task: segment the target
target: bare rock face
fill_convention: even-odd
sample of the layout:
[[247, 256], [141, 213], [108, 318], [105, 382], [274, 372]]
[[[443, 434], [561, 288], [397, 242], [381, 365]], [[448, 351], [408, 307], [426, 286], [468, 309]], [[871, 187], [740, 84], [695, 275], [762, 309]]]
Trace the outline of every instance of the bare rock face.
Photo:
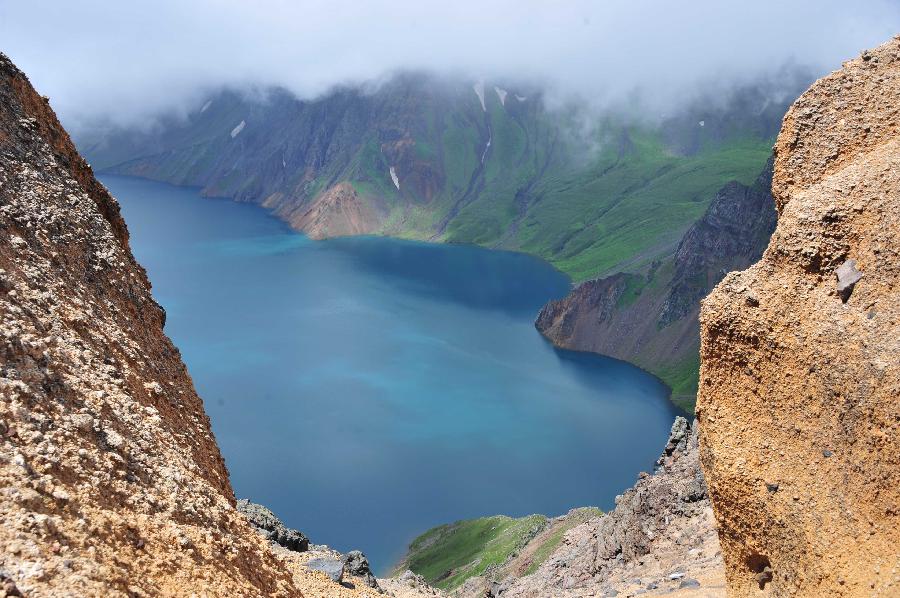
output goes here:
[[900, 596], [897, 573], [900, 562], [900, 296], [900, 38], [896, 38], [815, 83], [789, 110], [776, 144], [773, 192], [779, 211], [778, 226], [761, 261], [743, 272], [729, 274], [703, 304], [700, 390], [698, 404], [702, 463], [720, 531], [730, 596]]
[[127, 228], [114, 201], [78, 154], [47, 103], [6, 57], [0, 54], [0, 522], [0, 581], [4, 595], [59, 596], [300, 595], [292, 576], [237, 511], [225, 467], [200, 400], [176, 348], [163, 333], [164, 312], [152, 299], [148, 278], [130, 253]]
[[285, 220], [295, 229], [304, 231], [310, 238], [319, 239], [353, 235], [369, 234], [375, 232], [385, 218], [385, 212], [373, 198], [362, 197], [349, 182], [341, 182], [314, 197], [307, 204], [296, 205], [294, 197], [275, 193], [262, 202], [263, 207], [272, 209], [276, 215]]
[[252, 502], [246, 499], [237, 500], [237, 509], [245, 516], [256, 531], [269, 541], [290, 550], [297, 552], [303, 552], [309, 549], [309, 540], [302, 532], [285, 526], [280, 519], [275, 516], [273, 512], [266, 507]]

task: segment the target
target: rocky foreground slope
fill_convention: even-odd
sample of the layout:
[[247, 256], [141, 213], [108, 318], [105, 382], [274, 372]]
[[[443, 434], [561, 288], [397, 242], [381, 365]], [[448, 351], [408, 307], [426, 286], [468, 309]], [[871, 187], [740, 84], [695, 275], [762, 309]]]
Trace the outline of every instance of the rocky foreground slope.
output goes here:
[[777, 228], [761, 261], [744, 272], [729, 274], [703, 304], [700, 388], [697, 413], [700, 421], [701, 457], [720, 532], [731, 596], [900, 596], [900, 286], [900, 38], [896, 38], [815, 83], [789, 110], [776, 145], [773, 190], [779, 213]]
[[669, 440], [653, 474], [641, 473], [636, 483], [616, 499], [616, 506], [611, 512], [588, 520], [567, 530], [558, 546], [536, 569], [530, 566], [545, 538], [539, 533], [500, 567], [493, 567], [480, 576], [471, 578], [450, 594], [458, 598], [504, 597], [519, 598], [661, 595], [684, 597], [720, 597], [725, 595], [724, 571], [711, 508], [699, 464], [696, 426], [692, 426], [682, 417], [674, 423]]
[[177, 350], [163, 333], [164, 312], [152, 299], [148, 279], [129, 251], [127, 230], [114, 199], [99, 185], [57, 121], [46, 100], [37, 95], [23, 75], [3, 56], [0, 61], [0, 350], [2, 354], [0, 417], [2, 421], [0, 452], [0, 566], [20, 590], [31, 595], [148, 595], [189, 593], [191, 586], [199, 591], [289, 595], [297, 591], [290, 576], [237, 512], [227, 473], [202, 406]]
[[[116, 204], [79, 156], [49, 106], [8, 59], [0, 53], [0, 596], [372, 596], [376, 590], [348, 577], [342, 586], [307, 566], [312, 555], [278, 552], [237, 509], [227, 472], [202, 405], [177, 350], [163, 333], [165, 313], [153, 300], [146, 274], [130, 253], [127, 229]], [[420, 595], [413, 587], [396, 595]]]

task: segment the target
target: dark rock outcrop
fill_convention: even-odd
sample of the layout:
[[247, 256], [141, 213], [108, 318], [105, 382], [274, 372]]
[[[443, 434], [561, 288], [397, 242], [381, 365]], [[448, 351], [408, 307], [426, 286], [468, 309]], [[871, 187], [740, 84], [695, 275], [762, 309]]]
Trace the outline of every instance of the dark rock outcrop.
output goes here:
[[729, 271], [745, 267], [760, 257], [775, 225], [776, 212], [771, 193], [772, 161], [751, 187], [733, 181], [720, 189], [702, 218], [685, 233], [673, 257], [655, 265], [644, 275], [622, 273], [582, 283], [563, 299], [549, 302], [540, 312], [535, 323], [536, 328], [556, 345], [563, 348], [595, 352], [632, 362], [656, 374], [673, 387], [673, 399], [681, 406], [689, 409], [693, 406], [699, 344], [699, 326], [698, 317], [700, 301]]
[[753, 185], [748, 187], [737, 182], [730, 182], [718, 192], [703, 217], [688, 230], [679, 245], [674, 257], [674, 272], [664, 304], [657, 320], [657, 326], [664, 327], [689, 315], [695, 318], [701, 300], [728, 272], [745, 267], [760, 257], [775, 227], [776, 213], [771, 191], [772, 175], [772, 159]]
[[378, 588], [378, 582], [371, 570], [367, 557], [360, 550], [352, 550], [344, 556], [343, 561], [344, 573], [354, 577], [359, 577], [363, 579], [365, 584], [373, 588]]
[[296, 552], [303, 552], [309, 549], [309, 540], [302, 532], [287, 527], [276, 517], [272, 511], [261, 505], [253, 503], [246, 499], [237, 500], [237, 510], [247, 518], [256, 531], [269, 541]]

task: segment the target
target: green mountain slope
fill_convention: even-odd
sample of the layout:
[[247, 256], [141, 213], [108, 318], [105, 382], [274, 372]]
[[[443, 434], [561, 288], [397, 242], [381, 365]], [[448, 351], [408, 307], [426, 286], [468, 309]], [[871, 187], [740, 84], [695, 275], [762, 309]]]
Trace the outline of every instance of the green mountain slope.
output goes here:
[[603, 514], [599, 509], [592, 507], [576, 508], [561, 517], [549, 518], [542, 515], [532, 515], [520, 518], [493, 516], [461, 521], [432, 528], [412, 541], [404, 558], [395, 566], [393, 574], [399, 574], [408, 569], [424, 577], [431, 585], [447, 590], [455, 589], [472, 577], [489, 575], [496, 578], [531, 574], [549, 557], [562, 541], [566, 532], [577, 525]]
[[465, 243], [529, 252], [546, 259], [578, 281], [622, 270], [636, 271], [671, 252], [686, 229], [702, 215], [715, 191], [731, 179], [750, 184], [764, 165], [784, 109], [762, 88], [739, 93], [728, 105], [695, 106], [650, 125], [611, 116], [590, 116], [575, 107], [548, 110], [538, 90], [444, 81], [420, 74], [407, 74], [372, 89], [343, 88], [315, 101], [301, 101], [282, 90], [271, 90], [262, 98], [223, 91], [182, 119], [169, 118], [149, 131], [108, 131], [79, 138], [81, 147], [96, 169], [201, 187], [204, 194], [260, 203], [314, 238], [353, 233], [371, 233], [418, 239]]
[[503, 564], [518, 550], [522, 548], [547, 525], [547, 518], [541, 514], [516, 519], [505, 516], [494, 516], [462, 521], [440, 526], [427, 531], [412, 542], [407, 555], [396, 568], [396, 573], [408, 569], [424, 577], [429, 584], [446, 590], [457, 587], [467, 579], [481, 574], [490, 567], [497, 567]]

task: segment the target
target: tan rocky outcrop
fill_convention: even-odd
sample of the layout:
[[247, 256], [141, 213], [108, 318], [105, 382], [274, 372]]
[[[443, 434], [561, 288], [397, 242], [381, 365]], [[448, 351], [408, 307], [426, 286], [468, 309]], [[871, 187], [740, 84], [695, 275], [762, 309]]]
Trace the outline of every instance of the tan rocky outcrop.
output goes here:
[[779, 211], [778, 226], [761, 261], [743, 272], [729, 274], [704, 302], [702, 310], [701, 380], [698, 402], [701, 436], [701, 458], [720, 532], [730, 596], [900, 596], [900, 442], [897, 435], [900, 424], [900, 38], [896, 38], [815, 83], [789, 110], [776, 144], [773, 190]]
[[384, 214], [377, 209], [348, 182], [341, 182], [314, 197], [309, 203], [296, 207], [277, 194], [272, 196], [262, 203], [263, 207], [273, 209], [276, 215], [286, 220], [294, 229], [303, 231], [312, 239], [321, 239], [344, 236], [369, 234], [376, 231], [384, 219]]
[[[0, 596], [129, 596], [212, 596], [338, 598], [372, 598], [379, 591], [363, 554], [342, 555], [322, 546], [309, 547], [305, 535], [287, 528], [266, 508], [245, 503], [239, 513], [226, 469], [206, 415], [178, 351], [163, 332], [165, 313], [152, 297], [146, 273], [130, 253], [128, 231], [116, 203], [79, 155], [49, 106], [11, 62], [0, 53]], [[306, 565], [316, 556], [348, 560], [341, 584]], [[437, 595], [429, 588], [381, 580], [389, 595], [407, 598]]]

